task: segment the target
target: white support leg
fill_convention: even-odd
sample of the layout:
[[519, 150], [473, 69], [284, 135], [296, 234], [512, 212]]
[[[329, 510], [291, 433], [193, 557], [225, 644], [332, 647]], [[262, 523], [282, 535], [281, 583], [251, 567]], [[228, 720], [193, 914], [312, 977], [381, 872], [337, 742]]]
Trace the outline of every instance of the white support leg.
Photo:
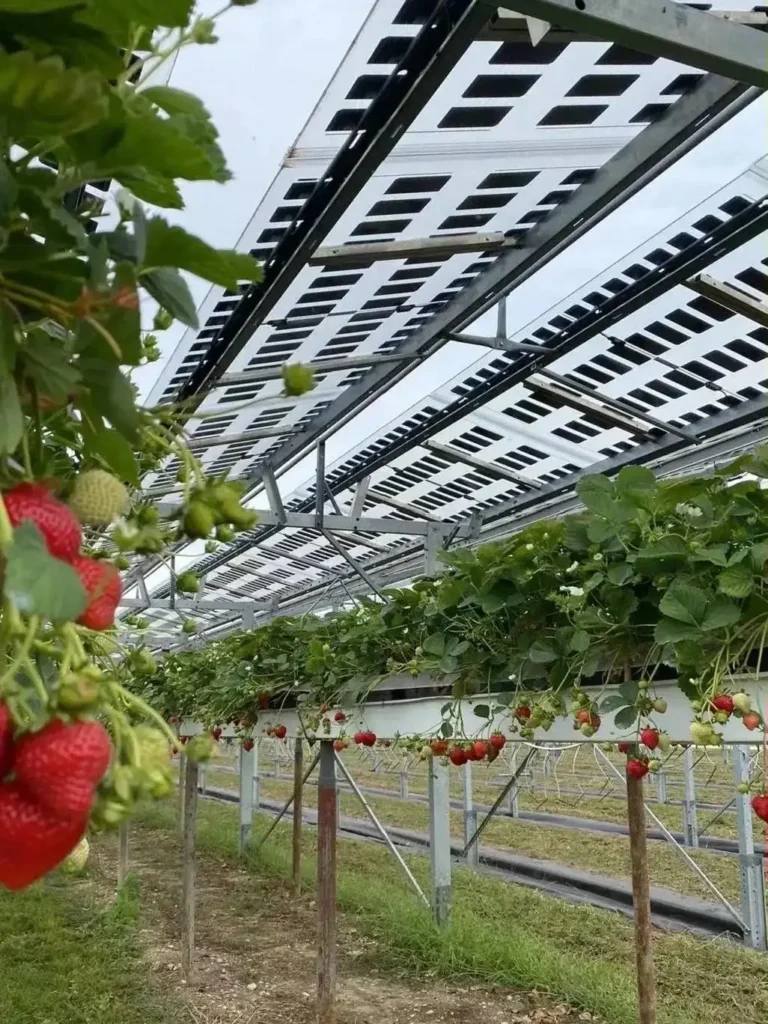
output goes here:
[[[744, 938], [745, 944], [755, 949], [764, 950], [768, 947], [764, 879], [762, 854], [755, 854], [753, 831], [753, 821], [749, 795], [737, 793], [736, 802], [738, 827], [740, 872], [742, 903], [742, 916], [749, 929]], [[746, 747], [738, 746], [733, 749], [735, 782], [737, 787], [740, 783], [749, 781], [749, 755]]]
[[694, 752], [691, 746], [685, 748], [683, 761], [685, 785], [685, 792], [683, 804], [683, 831], [685, 839], [685, 845], [689, 847], [698, 847], [699, 843], [693, 759]]
[[251, 834], [254, 804], [253, 782], [255, 763], [254, 750], [247, 751], [241, 747], [240, 754], [239, 791], [239, 809], [240, 817], [239, 840], [239, 853], [243, 853], [247, 847]]
[[448, 769], [437, 758], [431, 757], [429, 761], [429, 792], [430, 846], [432, 885], [432, 904], [435, 921], [440, 927], [450, 923], [452, 898], [451, 875], [450, 797]]
[[[477, 830], [477, 812], [474, 808], [472, 788], [472, 766], [470, 761], [464, 765], [463, 782], [464, 833], [464, 842], [465, 848]], [[467, 866], [477, 870], [479, 863], [479, 843], [473, 843], [467, 854]]]

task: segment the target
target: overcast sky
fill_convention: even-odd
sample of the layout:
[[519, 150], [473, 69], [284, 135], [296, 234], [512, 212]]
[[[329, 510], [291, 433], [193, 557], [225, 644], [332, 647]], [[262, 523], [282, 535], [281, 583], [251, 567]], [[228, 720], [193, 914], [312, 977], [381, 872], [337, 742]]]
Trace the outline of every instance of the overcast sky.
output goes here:
[[[170, 84], [196, 93], [206, 102], [220, 131], [222, 144], [235, 178], [225, 186], [197, 182], [184, 187], [186, 210], [171, 216], [216, 246], [234, 246], [371, 8], [374, 0], [325, 0], [320, 6], [313, 0], [262, 0], [254, 7], [231, 10], [219, 23], [220, 44], [188, 49], [179, 56], [171, 72]], [[762, 97], [589, 233], [585, 239], [553, 260], [549, 266], [515, 291], [509, 305], [508, 328], [513, 333], [734, 178], [768, 150], [768, 100]], [[452, 343], [407, 376], [400, 384], [336, 434], [327, 444], [328, 464], [478, 359], [478, 348]], [[285, 496], [312, 475], [313, 455], [284, 475], [280, 487]], [[136, 379], [146, 395], [161, 364], [153, 364]], [[161, 337], [166, 355], [178, 342], [182, 332], [176, 326]], [[489, 313], [474, 326], [475, 333], [495, 333], [495, 316]], [[191, 282], [197, 300], [202, 300], [208, 288], [196, 279]], [[221, 5], [207, 0], [199, 8], [210, 14]]]

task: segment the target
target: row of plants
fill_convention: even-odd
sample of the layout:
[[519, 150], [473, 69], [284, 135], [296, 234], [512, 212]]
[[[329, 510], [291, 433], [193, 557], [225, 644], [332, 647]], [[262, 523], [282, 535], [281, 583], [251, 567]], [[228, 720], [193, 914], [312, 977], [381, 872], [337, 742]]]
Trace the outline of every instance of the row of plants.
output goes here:
[[[176, 322], [197, 328], [196, 307], [183, 271], [233, 291], [260, 281], [262, 269], [249, 255], [213, 247], [162, 216], [159, 208], [182, 209], [181, 181], [226, 182], [230, 176], [210, 114], [196, 97], [151, 77], [185, 48], [215, 43], [215, 20], [195, 15], [193, 0], [0, 0], [0, 573], [0, 885], [22, 889], [63, 860], [77, 845], [89, 827], [116, 827], [143, 796], [164, 797], [172, 788], [170, 751], [176, 737], [161, 715], [126, 686], [138, 661], [121, 655], [113, 627], [122, 589], [120, 574], [136, 557], [162, 556], [179, 540], [203, 538], [215, 546], [256, 523], [237, 484], [206, 477], [184, 442], [193, 407], [143, 408], [133, 379], [134, 371], [160, 358], [159, 334]], [[141, 479], [150, 471], [173, 463], [184, 489], [176, 516], [163, 518], [156, 504], [136, 498]], [[293, 393], [312, 387], [305, 371], [292, 368], [285, 376], [285, 389]], [[85, 188], [95, 181], [110, 193], [106, 206]], [[252, 0], [232, 0], [228, 7], [244, 6]]]
[[[724, 726], [734, 715], [758, 737], [764, 719], [739, 686], [738, 677], [758, 671], [768, 630], [768, 498], [761, 482], [768, 477], [768, 449], [759, 449], [707, 477], [661, 482], [645, 467], [625, 467], [614, 481], [599, 475], [584, 477], [578, 488], [584, 512], [564, 519], [537, 523], [503, 543], [447, 553], [445, 572], [335, 614], [276, 618], [253, 630], [166, 656], [156, 672], [145, 675], [140, 691], [168, 716], [192, 719], [206, 724], [235, 723], [247, 733], [258, 727], [259, 713], [297, 702], [308, 733], [329, 733], [347, 708], [365, 700], [372, 687], [387, 676], [426, 674], [451, 683], [438, 736], [424, 738], [440, 745], [441, 756], [463, 748], [480, 728], [461, 719], [460, 698], [487, 693], [489, 701], [474, 708], [482, 720], [503, 709], [510, 711], [509, 730], [527, 740], [562, 716], [570, 716], [583, 736], [598, 739], [603, 716], [610, 711], [628, 735], [624, 748], [638, 777], [646, 773], [669, 742], [662, 725], [667, 702], [654, 690], [657, 680], [674, 678], [691, 704], [691, 741], [706, 746], [720, 743]], [[618, 692], [604, 693], [606, 685], [619, 682]]]

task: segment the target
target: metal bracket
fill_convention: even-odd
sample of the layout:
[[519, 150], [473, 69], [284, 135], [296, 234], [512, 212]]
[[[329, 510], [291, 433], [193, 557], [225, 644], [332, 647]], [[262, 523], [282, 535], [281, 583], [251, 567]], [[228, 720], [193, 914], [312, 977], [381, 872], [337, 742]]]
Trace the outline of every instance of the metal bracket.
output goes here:
[[374, 592], [386, 603], [386, 598], [373, 579], [352, 557], [343, 545], [328, 531], [321, 528], [321, 532], [329, 543], [342, 557], [366, 584]]
[[350, 515], [352, 519], [359, 519], [362, 514], [365, 501], [371, 482], [371, 477], [367, 476], [362, 479], [357, 486], [350, 510]]
[[270, 467], [264, 467], [261, 474], [269, 506], [272, 511], [281, 525], [285, 525], [286, 517], [285, 510], [273, 469]]

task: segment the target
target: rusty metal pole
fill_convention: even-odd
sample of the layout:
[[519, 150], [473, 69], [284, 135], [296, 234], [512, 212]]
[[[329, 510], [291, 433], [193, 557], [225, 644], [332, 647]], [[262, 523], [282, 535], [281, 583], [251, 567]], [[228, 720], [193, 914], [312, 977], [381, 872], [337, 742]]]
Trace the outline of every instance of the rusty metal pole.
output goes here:
[[294, 790], [292, 844], [292, 875], [294, 895], [299, 896], [301, 889], [302, 853], [303, 810], [304, 764], [302, 739], [297, 737], [295, 741], [294, 756]]
[[336, 937], [336, 914], [337, 880], [336, 875], [337, 805], [337, 794], [334, 749], [332, 740], [321, 740], [318, 794], [317, 906], [318, 912], [317, 1014], [319, 1024], [335, 1024], [335, 997], [337, 960]]
[[194, 967], [195, 937], [196, 827], [196, 820], [198, 796], [198, 780], [199, 772], [197, 763], [187, 758], [184, 779], [184, 802], [182, 880], [182, 974], [183, 980], [189, 980]]
[[628, 817], [634, 910], [637, 982], [639, 1009], [639, 1024], [656, 1024], [657, 1020], [652, 940], [650, 886], [646, 831], [646, 823], [643, 782], [627, 776]]

